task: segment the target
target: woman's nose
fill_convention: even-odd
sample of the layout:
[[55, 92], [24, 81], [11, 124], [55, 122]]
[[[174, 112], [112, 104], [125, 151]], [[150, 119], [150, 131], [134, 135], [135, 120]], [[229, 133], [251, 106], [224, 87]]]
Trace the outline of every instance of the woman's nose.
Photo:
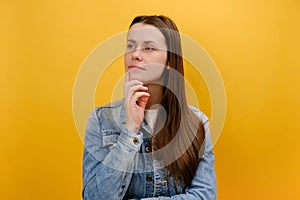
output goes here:
[[142, 54], [141, 56], [142, 52], [141, 51], [143, 50], [140, 49], [135, 49], [132, 53], [132, 59], [135, 60], [140, 60], [138, 61], [142, 60]]

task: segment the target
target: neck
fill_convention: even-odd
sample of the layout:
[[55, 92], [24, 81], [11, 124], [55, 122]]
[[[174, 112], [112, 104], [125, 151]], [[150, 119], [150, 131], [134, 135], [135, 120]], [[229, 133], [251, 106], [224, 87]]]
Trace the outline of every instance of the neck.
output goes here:
[[163, 93], [163, 87], [161, 85], [155, 84], [150, 84], [145, 86], [148, 87], [148, 93], [150, 93], [150, 96], [148, 102], [146, 106], [146, 109], [150, 109], [153, 105], [158, 104], [160, 104], [162, 99]]

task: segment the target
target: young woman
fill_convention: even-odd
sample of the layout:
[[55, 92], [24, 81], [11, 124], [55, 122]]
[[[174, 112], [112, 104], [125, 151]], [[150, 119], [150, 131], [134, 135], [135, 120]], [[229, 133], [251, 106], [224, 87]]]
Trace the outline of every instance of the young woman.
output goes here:
[[86, 130], [83, 163], [83, 199], [88, 200], [104, 199], [108, 200], [125, 199], [199, 199], [211, 200], [216, 199], [216, 180], [214, 166], [214, 156], [208, 128], [208, 119], [201, 111], [188, 105], [185, 93], [183, 65], [180, 36], [177, 28], [172, 20], [164, 16], [138, 16], [131, 22], [127, 37], [127, 46], [124, 58], [126, 77], [124, 88], [124, 98], [116, 102], [96, 108], [89, 117]]

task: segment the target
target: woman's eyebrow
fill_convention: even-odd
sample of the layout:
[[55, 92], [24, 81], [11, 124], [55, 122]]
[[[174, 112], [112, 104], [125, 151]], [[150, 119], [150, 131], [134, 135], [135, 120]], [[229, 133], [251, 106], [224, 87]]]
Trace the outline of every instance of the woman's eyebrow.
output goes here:
[[149, 43], [158, 44], [154, 41], [144, 41], [144, 43], [149, 44]]
[[132, 39], [128, 39], [127, 42], [137, 43], [136, 42], [136, 41]]
[[[150, 43], [157, 44], [155, 41], [149, 41], [151, 40], [147, 41], [143, 41], [143, 43], [148, 44]], [[137, 43], [138, 42], [132, 39], [128, 39], [127, 42]]]

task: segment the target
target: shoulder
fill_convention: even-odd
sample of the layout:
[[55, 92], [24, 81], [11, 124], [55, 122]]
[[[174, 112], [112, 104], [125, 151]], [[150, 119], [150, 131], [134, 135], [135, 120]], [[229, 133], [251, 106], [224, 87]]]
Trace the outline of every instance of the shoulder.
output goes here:
[[205, 124], [209, 122], [209, 120], [207, 116], [202, 111], [197, 108], [193, 106], [189, 105], [190, 110], [194, 112], [199, 118], [202, 123]]
[[207, 116], [200, 110], [195, 107], [191, 106], [189, 106], [191, 110], [192, 111], [198, 116], [200, 120], [204, 127], [205, 135], [205, 142], [204, 157], [207, 157], [211, 151], [212, 151], [213, 147], [211, 140], [211, 136], [209, 128], [209, 120]]
[[122, 120], [124, 113], [124, 106], [123, 99], [122, 99], [94, 108], [90, 115], [90, 118], [96, 118], [96, 120], [100, 122], [100, 123], [105, 121], [106, 122], [118, 122], [116, 123], [122, 122]]
[[123, 103], [123, 99], [121, 99], [101, 106], [96, 107], [93, 111], [97, 116], [99, 116], [103, 114], [115, 113], [119, 112], [119, 114], [124, 104]]
[[117, 109], [123, 106], [123, 99], [121, 99], [116, 101], [100, 106], [96, 107], [95, 110], [97, 112], [101, 112], [102, 110], [106, 110]]

